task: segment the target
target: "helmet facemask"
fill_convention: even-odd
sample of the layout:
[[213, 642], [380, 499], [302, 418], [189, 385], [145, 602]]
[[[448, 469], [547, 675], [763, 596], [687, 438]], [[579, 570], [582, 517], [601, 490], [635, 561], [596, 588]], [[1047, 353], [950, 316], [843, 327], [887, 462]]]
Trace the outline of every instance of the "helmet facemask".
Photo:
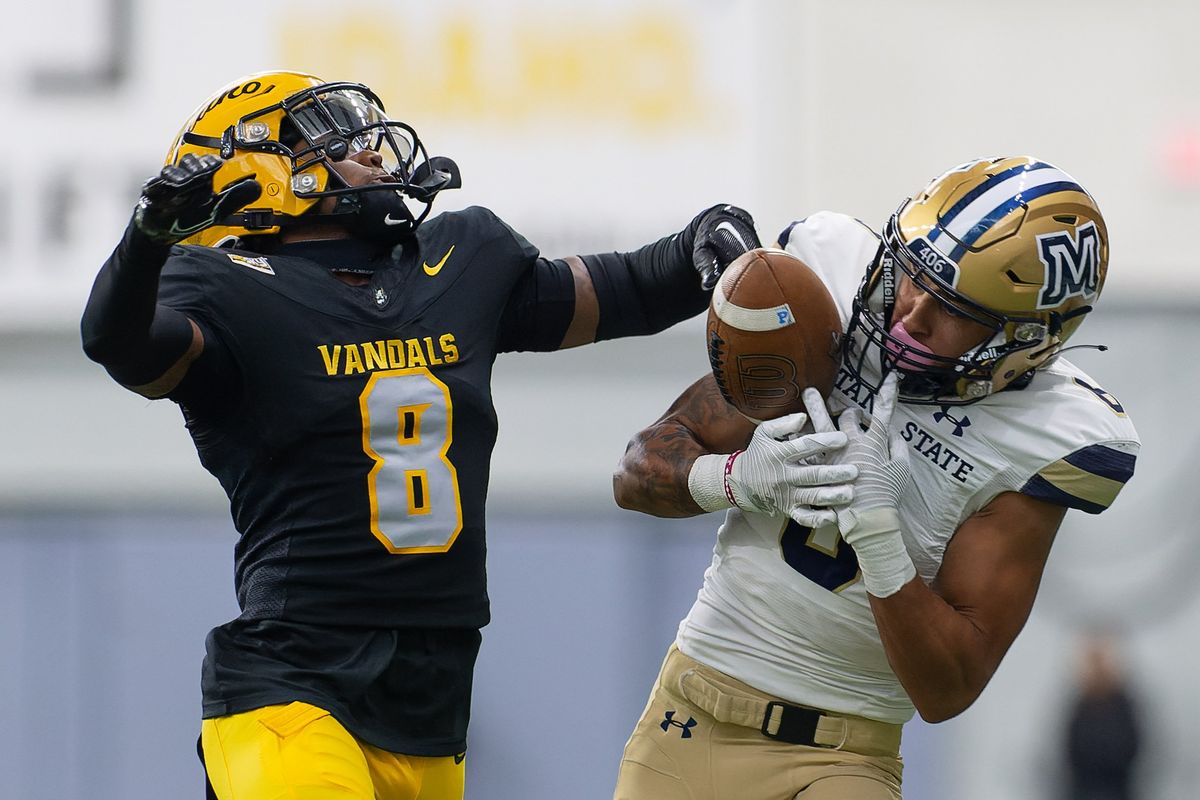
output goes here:
[[[1049, 350], [1059, 348], [1058, 339], [1040, 319], [1015, 317], [994, 312], [954, 289], [953, 277], [958, 269], [922, 238], [906, 245], [899, 236], [896, 213], [888, 221], [875, 261], [863, 282], [853, 304], [849, 336], [844, 338], [845, 359], [861, 380], [863, 360], [877, 356], [881, 377], [896, 369], [901, 372], [900, 400], [914, 404], [964, 404], [976, 401], [1015, 382], [1028, 379], [1030, 371], [1046, 359]], [[948, 315], [968, 319], [989, 331], [979, 343], [958, 356], [944, 356], [931, 352], [908, 336], [893, 318], [899, 282], [909, 280], [916, 289], [933, 297]], [[861, 348], [853, 333], [859, 333], [868, 346]], [[863, 380], [873, 394], [879, 387]]]
[[[233, 136], [234, 147], [247, 150], [281, 148], [292, 162], [291, 190], [298, 198], [318, 200], [329, 197], [337, 198], [331, 209], [318, 211], [316, 207], [297, 219], [308, 223], [323, 221], [343, 223], [355, 236], [382, 243], [394, 243], [410, 235], [430, 211], [432, 197], [424, 198], [425, 208], [415, 216], [404, 200], [411, 185], [416, 157], [429, 160], [416, 132], [404, 123], [388, 119], [377, 97], [365, 87], [354, 83], [326, 84], [292, 95], [280, 104], [283, 112], [277, 142], [264, 139], [270, 127], [256, 119], [274, 113], [273, 107], [241, 119]], [[365, 150], [377, 154], [381, 167], [390, 177], [390, 181], [351, 186], [338, 173], [334, 165]]]

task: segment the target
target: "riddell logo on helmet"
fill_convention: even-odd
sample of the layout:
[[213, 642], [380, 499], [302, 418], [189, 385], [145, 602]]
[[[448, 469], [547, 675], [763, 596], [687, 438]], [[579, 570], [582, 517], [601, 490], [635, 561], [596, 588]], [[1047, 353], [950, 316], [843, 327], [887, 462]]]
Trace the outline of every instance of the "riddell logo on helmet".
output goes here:
[[1053, 308], [1073, 296], [1093, 296], [1098, 288], [1099, 236], [1094, 222], [1089, 222], [1077, 229], [1075, 238], [1068, 232], [1037, 236], [1039, 256], [1045, 268], [1044, 286], [1039, 295], [1038, 308]]

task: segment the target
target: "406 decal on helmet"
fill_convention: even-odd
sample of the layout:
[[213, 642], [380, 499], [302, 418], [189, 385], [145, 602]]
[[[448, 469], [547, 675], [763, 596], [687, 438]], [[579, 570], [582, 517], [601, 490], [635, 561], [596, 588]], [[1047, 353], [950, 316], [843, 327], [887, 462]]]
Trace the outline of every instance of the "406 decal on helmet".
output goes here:
[[[974, 160], [937, 177], [915, 197], [905, 201], [887, 223], [876, 259], [869, 267], [855, 299], [845, 345], [846, 368], [873, 392], [878, 386], [863, 375], [866, 359], [879, 356], [880, 371], [901, 370], [901, 399], [910, 403], [962, 404], [972, 402], [1008, 387], [1020, 387], [1036, 370], [1051, 363], [1091, 309], [1103, 287], [1108, 261], [1108, 233], [1097, 204], [1078, 182], [1057, 167], [1029, 156]], [[897, 281], [905, 278], [933, 297], [950, 313], [984, 325], [992, 334], [960, 356], [947, 357], [914, 348], [912, 342], [892, 333]]]
[[[253, 176], [263, 187], [260, 199], [186, 240], [188, 244], [215, 246], [246, 236], [274, 234], [303, 215], [306, 222], [329, 220], [354, 226], [355, 232], [371, 238], [394, 239], [410, 234], [428, 214], [434, 198], [440, 190], [462, 186], [457, 166], [446, 157], [429, 157], [413, 127], [387, 117], [381, 99], [363, 84], [342, 82], [330, 83], [300, 72], [267, 72], [248, 76], [221, 89], [197, 108], [175, 139], [164, 163], [175, 164], [185, 155], [219, 155], [225, 162], [213, 178], [216, 188]], [[360, 186], [349, 186], [332, 166], [366, 149], [376, 153], [389, 178]], [[406, 198], [425, 206], [414, 215]], [[323, 198], [334, 199], [318, 207]]]

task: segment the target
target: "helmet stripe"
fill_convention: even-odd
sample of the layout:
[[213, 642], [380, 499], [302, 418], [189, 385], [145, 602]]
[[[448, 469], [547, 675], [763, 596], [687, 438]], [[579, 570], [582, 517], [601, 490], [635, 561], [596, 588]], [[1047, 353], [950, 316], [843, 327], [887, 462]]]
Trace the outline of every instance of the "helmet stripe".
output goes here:
[[1038, 163], [1033, 165], [1023, 165], [994, 175], [963, 198], [942, 217], [939, 225], [930, 230], [928, 237], [932, 243], [944, 232], [952, 237], [954, 245], [948, 254], [953, 261], [958, 262], [969, 247], [1016, 208], [1038, 197], [1062, 191], [1085, 192], [1068, 174], [1047, 164]]
[[1019, 177], [1027, 173], [1044, 169], [1055, 169], [1050, 165], [1040, 161], [1032, 164], [1022, 164], [1002, 171], [988, 178], [969, 192], [945, 213], [940, 221], [941, 225], [947, 227], [979, 197], [1015, 177]]
[[995, 208], [974, 226], [965, 232], [950, 254], [950, 258], [957, 263], [971, 246], [989, 230], [1011, 212], [1031, 200], [1050, 194], [1061, 192], [1081, 192], [1085, 191], [1074, 180], [1058, 181], [1029, 189], [1005, 201]]

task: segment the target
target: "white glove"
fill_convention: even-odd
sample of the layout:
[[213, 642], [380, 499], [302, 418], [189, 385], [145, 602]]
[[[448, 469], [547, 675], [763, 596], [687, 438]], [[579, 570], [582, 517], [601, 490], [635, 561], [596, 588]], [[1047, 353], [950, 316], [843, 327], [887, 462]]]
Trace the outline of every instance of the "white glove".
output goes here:
[[707, 512], [735, 506], [745, 511], [771, 515], [784, 514], [800, 524], [815, 528], [836, 521], [836, 511], [822, 506], [844, 505], [853, 498], [851, 484], [858, 472], [853, 464], [821, 464], [830, 452], [844, 448], [847, 435], [834, 429], [831, 423], [814, 433], [800, 434], [809, 415], [797, 413], [759, 424], [746, 449], [732, 454], [701, 455], [692, 466], [688, 479], [689, 489], [697, 504]]
[[859, 469], [852, 501], [836, 512], [839, 530], [844, 540], [854, 548], [867, 590], [876, 597], [886, 597], [896, 592], [916, 574], [911, 558], [906, 551], [900, 530], [897, 506], [900, 497], [912, 483], [907, 446], [899, 434], [889, 429], [898, 393], [898, 373], [892, 372], [885, 380], [875, 398], [869, 429], [864, 432], [860, 425], [860, 412], [857, 408], [846, 410], [839, 419], [839, 427], [848, 437], [848, 446], [835, 460], [855, 465]]

